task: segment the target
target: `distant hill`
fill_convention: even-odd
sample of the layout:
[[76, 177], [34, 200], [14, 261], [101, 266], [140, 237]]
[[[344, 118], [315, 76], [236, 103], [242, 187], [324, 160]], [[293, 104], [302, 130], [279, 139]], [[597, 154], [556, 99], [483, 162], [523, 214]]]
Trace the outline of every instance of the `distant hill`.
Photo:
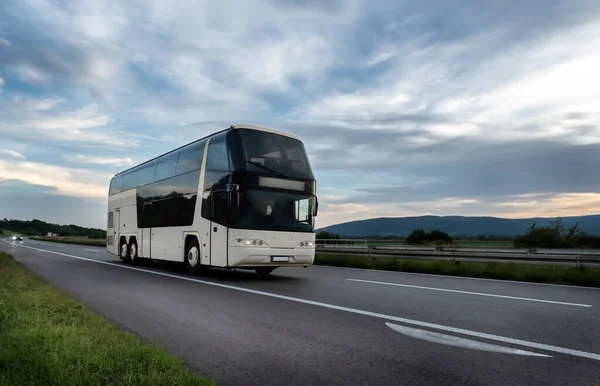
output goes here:
[[[538, 225], [544, 225], [556, 218], [542, 218], [512, 219], [491, 217], [441, 216], [420, 216], [418, 217], [380, 218], [349, 222], [330, 226], [318, 229], [332, 232], [341, 236], [350, 237], [372, 237], [376, 236], [395, 237], [407, 237], [413, 229], [421, 229], [428, 231], [438, 229], [447, 233], [453, 237], [476, 237], [480, 235], [503, 237], [512, 237], [522, 234], [534, 223]], [[600, 215], [588, 215], [590, 216], [563, 217], [563, 222], [566, 228], [578, 222], [580, 230], [590, 235], [600, 235]]]
[[0, 220], [0, 229], [7, 230], [26, 235], [45, 235], [50, 232], [57, 233], [61, 236], [79, 236], [95, 238], [105, 238], [106, 234], [105, 230], [81, 227], [76, 225], [61, 225], [49, 223], [35, 219], [30, 221], [26, 221], [4, 218], [6, 219]]

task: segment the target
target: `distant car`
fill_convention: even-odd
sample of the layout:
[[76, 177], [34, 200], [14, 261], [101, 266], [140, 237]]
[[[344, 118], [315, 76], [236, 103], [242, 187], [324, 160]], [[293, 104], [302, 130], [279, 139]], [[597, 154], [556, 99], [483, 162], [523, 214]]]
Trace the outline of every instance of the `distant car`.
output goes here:
[[15, 241], [23, 241], [23, 236], [19, 235], [13, 235], [12, 240]]

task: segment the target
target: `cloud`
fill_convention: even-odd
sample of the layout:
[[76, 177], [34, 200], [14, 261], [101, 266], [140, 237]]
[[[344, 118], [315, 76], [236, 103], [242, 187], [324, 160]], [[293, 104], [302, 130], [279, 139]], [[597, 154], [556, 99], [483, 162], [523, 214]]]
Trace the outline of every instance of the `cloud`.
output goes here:
[[[600, 81], [596, 68], [600, 65], [600, 57], [594, 53], [600, 46], [600, 28], [595, 20], [587, 23], [570, 26], [565, 30], [553, 31], [530, 40], [506, 43], [509, 32], [506, 28], [491, 28], [484, 33], [449, 42], [420, 37], [396, 44], [385, 42], [365, 62], [369, 67], [386, 61], [388, 68], [366, 85], [358, 85], [350, 92], [334, 92], [298, 110], [295, 115], [300, 122], [334, 122], [350, 129], [381, 128], [396, 131], [412, 128], [422, 129], [438, 137], [451, 138], [467, 136], [487, 141], [530, 138], [567, 137], [571, 142], [592, 143], [600, 140], [600, 119], [595, 106], [600, 102], [600, 92], [593, 85]], [[572, 136], [572, 126], [564, 120], [564, 116], [571, 113], [593, 114], [583, 120], [588, 130], [585, 136]], [[405, 119], [410, 116], [433, 118], [428, 121]], [[490, 47], [497, 47], [497, 52], [490, 53]]]
[[10, 156], [14, 158], [25, 159], [26, 157], [20, 153], [16, 151], [7, 149], [0, 149], [0, 155], [2, 155], [2, 154]]
[[85, 156], [81, 154], [77, 154], [76, 156], [65, 156], [66, 159], [73, 162], [93, 164], [102, 165], [107, 165], [119, 167], [131, 165], [133, 164], [133, 160], [129, 157], [121, 158], [101, 157], [89, 156]]
[[43, 164], [35, 162], [20, 161], [14, 162], [4, 161], [0, 160], [0, 180], [17, 180], [25, 182], [29, 184], [43, 186], [52, 188], [51, 193], [78, 197], [100, 199], [107, 197], [108, 187], [109, 182], [112, 176], [107, 174], [81, 169], [75, 169]]
[[14, 97], [0, 107], [0, 133], [9, 138], [41, 142], [54, 141], [59, 144], [69, 143], [92, 146], [101, 146], [109, 148], [126, 148], [137, 147], [140, 142], [127, 131], [118, 129], [111, 125], [114, 121], [110, 114], [106, 114], [98, 104], [92, 104], [72, 110], [57, 111], [57, 107], [65, 101], [60, 98], [28, 99], [20, 97]]
[[32, 111], [40, 111], [51, 110], [55, 109], [58, 105], [65, 102], [65, 100], [60, 98], [53, 98], [31, 99], [26, 99], [18, 96], [11, 98], [10, 103], [13, 105], [10, 107], [17, 111], [23, 112]]

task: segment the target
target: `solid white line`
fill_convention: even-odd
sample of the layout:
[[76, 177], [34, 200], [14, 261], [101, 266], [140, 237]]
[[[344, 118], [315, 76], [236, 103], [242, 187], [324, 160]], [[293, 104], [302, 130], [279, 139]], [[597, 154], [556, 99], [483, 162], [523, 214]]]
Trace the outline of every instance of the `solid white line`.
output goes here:
[[472, 295], [492, 297], [503, 298], [509, 299], [526, 301], [547, 303], [571, 306], [584, 307], [592, 307], [592, 305], [565, 302], [546, 300], [502, 295], [482, 293], [448, 289], [402, 284], [384, 282], [364, 280], [360, 279], [345, 279], [350, 281], [392, 286], [403, 287], [436, 291], [448, 292]]
[[342, 269], [356, 271], [365, 271], [369, 272], [402, 275], [429, 276], [439, 279], [457, 279], [472, 280], [498, 282], [506, 284], [510, 284], [514, 283], [519, 284], [523, 284], [535, 286], [542, 286], [561, 287], [584, 290], [600, 290], [600, 287], [595, 287], [571, 285], [544, 283], [529, 282], [523, 281], [482, 278], [459, 276], [432, 274], [420, 273], [412, 272], [394, 271], [374, 269], [364, 268], [342, 267], [322, 265], [315, 264], [310, 268]]
[[[159, 276], [167, 277], [217, 287], [274, 298], [340, 311], [392, 321], [400, 323], [418, 326], [482, 338], [517, 345], [548, 351], [596, 360], [600, 361], [600, 354], [571, 349], [496, 335], [474, 331], [399, 317], [331, 304], [251, 289], [197, 279], [189, 277], [181, 276], [129, 266], [77, 256], [67, 254], [55, 251], [45, 250], [45, 252], [90, 262], [136, 271], [143, 272]], [[21, 245], [17, 246], [34, 250], [42, 250], [38, 248]]]
[[95, 252], [101, 252], [99, 250], [91, 249], [87, 248], [83, 250]]
[[544, 357], [552, 357], [548, 355], [522, 350], [510, 347], [502, 346], [465, 338], [445, 334], [419, 329], [408, 327], [386, 322], [386, 325], [395, 331], [404, 335], [418, 339], [424, 340], [435, 343], [464, 348], [492, 352], [509, 354]]

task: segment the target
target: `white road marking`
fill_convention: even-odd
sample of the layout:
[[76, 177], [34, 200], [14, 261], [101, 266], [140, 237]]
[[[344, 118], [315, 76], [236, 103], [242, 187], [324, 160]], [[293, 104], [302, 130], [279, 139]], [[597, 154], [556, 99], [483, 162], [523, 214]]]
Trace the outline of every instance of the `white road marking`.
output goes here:
[[564, 302], [547, 300], [501, 295], [455, 290], [421, 286], [393, 283], [374, 281], [365, 280], [359, 279], [345, 279], [350, 281], [392, 286], [403, 287], [436, 291], [448, 292], [465, 294], [472, 295], [503, 298], [526, 301], [547, 303], [571, 306], [584, 307], [592, 307], [592, 305], [575, 303]]
[[86, 248], [86, 249], [83, 250], [94, 252], [100, 252], [100, 250], [98, 250]]
[[[42, 250], [49, 253], [89, 262], [135, 271], [143, 272], [159, 276], [167, 277], [217, 287], [284, 300], [340, 311], [411, 325], [471, 336], [548, 351], [600, 361], [600, 354], [571, 349], [540, 343], [474, 331], [400, 317], [331, 304], [267, 292], [197, 279], [190, 277], [182, 276], [119, 264], [77, 256], [49, 250]], [[34, 250], [41, 250], [38, 248], [21, 245], [17, 246]]]
[[550, 357], [552, 356], [504, 346], [497, 345], [469, 339], [440, 333], [398, 325], [392, 323], [386, 322], [386, 325], [395, 331], [404, 335], [418, 339], [425, 340], [431, 342], [452, 346], [491, 352], [510, 354], [543, 357]]

